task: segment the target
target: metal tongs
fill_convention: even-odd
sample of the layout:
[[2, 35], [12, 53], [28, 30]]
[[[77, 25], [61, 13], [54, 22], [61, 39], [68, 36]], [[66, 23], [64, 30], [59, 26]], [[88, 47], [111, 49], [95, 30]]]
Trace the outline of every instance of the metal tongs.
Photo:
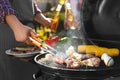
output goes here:
[[[30, 39], [32, 44], [38, 47], [42, 50], [46, 52], [48, 52], [53, 55], [54, 55], [58, 52], [56, 50], [47, 44], [41, 39], [38, 37], [32, 37], [34, 36], [28, 38]], [[45, 47], [43, 47], [44, 44]]]
[[41, 38], [34, 36], [28, 38], [31, 40], [32, 44], [38, 47], [42, 50], [51, 54], [55, 56], [58, 55], [58, 56], [61, 55], [64, 59], [68, 58], [68, 56], [64, 54], [64, 53], [57, 50], [45, 43]]

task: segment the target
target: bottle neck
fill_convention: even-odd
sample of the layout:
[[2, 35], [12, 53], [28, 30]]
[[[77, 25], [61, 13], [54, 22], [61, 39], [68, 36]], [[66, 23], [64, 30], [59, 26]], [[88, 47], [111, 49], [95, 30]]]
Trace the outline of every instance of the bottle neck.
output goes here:
[[62, 8], [62, 5], [60, 4], [58, 4], [56, 10], [56, 11], [60, 12]]
[[64, 3], [65, 5], [65, 1], [67, 0], [59, 0], [59, 4], [63, 5]]

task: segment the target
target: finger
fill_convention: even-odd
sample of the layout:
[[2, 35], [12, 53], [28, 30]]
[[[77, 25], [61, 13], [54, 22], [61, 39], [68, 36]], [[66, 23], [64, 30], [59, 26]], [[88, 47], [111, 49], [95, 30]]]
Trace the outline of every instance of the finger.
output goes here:
[[42, 42], [44, 41], [34, 32], [32, 31], [31, 30], [30, 35], [31, 37], [37, 41], [41, 43]]
[[29, 39], [30, 39], [32, 44], [38, 47], [41, 47], [43, 45], [34, 39], [30, 37]]

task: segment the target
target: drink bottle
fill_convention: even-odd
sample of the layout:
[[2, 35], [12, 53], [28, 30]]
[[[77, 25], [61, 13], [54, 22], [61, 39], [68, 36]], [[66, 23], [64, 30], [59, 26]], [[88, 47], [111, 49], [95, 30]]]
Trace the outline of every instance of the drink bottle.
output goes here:
[[64, 5], [64, 4], [66, 0], [59, 0], [59, 2], [57, 6], [55, 15], [53, 19], [52, 18], [52, 23], [51, 30], [52, 32], [56, 32], [57, 30], [58, 25], [59, 21], [59, 15], [63, 5]]
[[74, 20], [74, 16], [71, 8], [71, 4], [68, 2], [66, 2], [65, 7], [65, 15], [64, 26], [65, 30], [69, 30], [68, 29], [72, 30], [76, 29], [75, 21]]

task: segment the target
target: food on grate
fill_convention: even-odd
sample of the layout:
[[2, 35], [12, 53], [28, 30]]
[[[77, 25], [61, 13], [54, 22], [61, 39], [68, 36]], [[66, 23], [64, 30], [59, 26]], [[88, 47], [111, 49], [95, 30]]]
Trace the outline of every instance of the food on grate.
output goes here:
[[95, 45], [79, 45], [78, 48], [78, 52], [91, 54], [95, 54], [95, 50], [99, 47]]
[[73, 55], [67, 59], [65, 61], [66, 65], [67, 63], [67, 68], [78, 68], [82, 66], [88, 66], [95, 67], [99, 67], [101, 60], [97, 57], [89, 54], [85, 54], [73, 53]]
[[106, 54], [108, 53], [104, 53], [101, 57], [101, 60], [103, 60], [105, 64], [105, 65], [109, 67], [109, 66], [113, 66], [114, 64], [114, 59], [111, 57]]
[[94, 67], [99, 67], [100, 66], [100, 62], [101, 62], [100, 58], [96, 57], [93, 57], [82, 61], [84, 65]]
[[81, 61], [77, 61], [77, 60], [73, 58], [69, 58], [65, 60], [66, 66], [68, 68], [74, 68], [72, 69], [78, 68], [84, 65], [83, 64]]
[[[88, 55], [84, 54], [74, 53], [78, 55], [77, 56], [67, 57], [69, 58], [65, 59], [61, 57], [59, 57], [59, 58], [54, 56], [50, 54], [48, 54], [43, 58], [42, 58], [38, 61], [47, 65], [52, 64], [54, 64], [50, 62], [54, 62], [59, 65], [65, 64], [66, 66], [66, 68], [70, 68], [73, 69], [78, 68], [83, 66], [98, 67], [99, 67], [101, 60], [99, 58], [92, 55], [86, 54]], [[80, 58], [79, 56], [80, 54]]]
[[76, 52], [72, 46], [71, 46], [66, 50], [65, 55], [69, 55], [68, 56], [67, 58], [63, 58], [62, 56], [58, 56], [54, 55], [54, 56], [50, 54], [46, 54], [45, 57], [40, 59], [39, 62], [46, 63], [48, 63], [48, 61], [50, 65], [50, 61], [51, 62], [55, 62], [56, 64], [61, 65], [65, 64], [66, 68], [70, 68], [73, 69], [78, 68], [83, 66], [98, 67], [99, 67], [101, 61], [100, 58], [97, 57], [93, 55], [89, 54], [81, 54]]
[[101, 47], [94, 45], [79, 45], [78, 48], [78, 52], [83, 53], [92, 54], [96, 56], [101, 57], [103, 53], [106, 53], [110, 56], [118, 56], [119, 54], [119, 49], [115, 48], [109, 48]]
[[60, 37], [58, 36], [52, 36], [54, 37], [50, 37], [45, 40], [46, 44], [48, 44], [50, 46], [55, 47], [58, 41], [59, 42], [60, 41]]
[[40, 51], [40, 49], [34, 46], [22, 46], [18, 47], [11, 49], [11, 53], [21, 54], [22, 53], [30, 53]]

